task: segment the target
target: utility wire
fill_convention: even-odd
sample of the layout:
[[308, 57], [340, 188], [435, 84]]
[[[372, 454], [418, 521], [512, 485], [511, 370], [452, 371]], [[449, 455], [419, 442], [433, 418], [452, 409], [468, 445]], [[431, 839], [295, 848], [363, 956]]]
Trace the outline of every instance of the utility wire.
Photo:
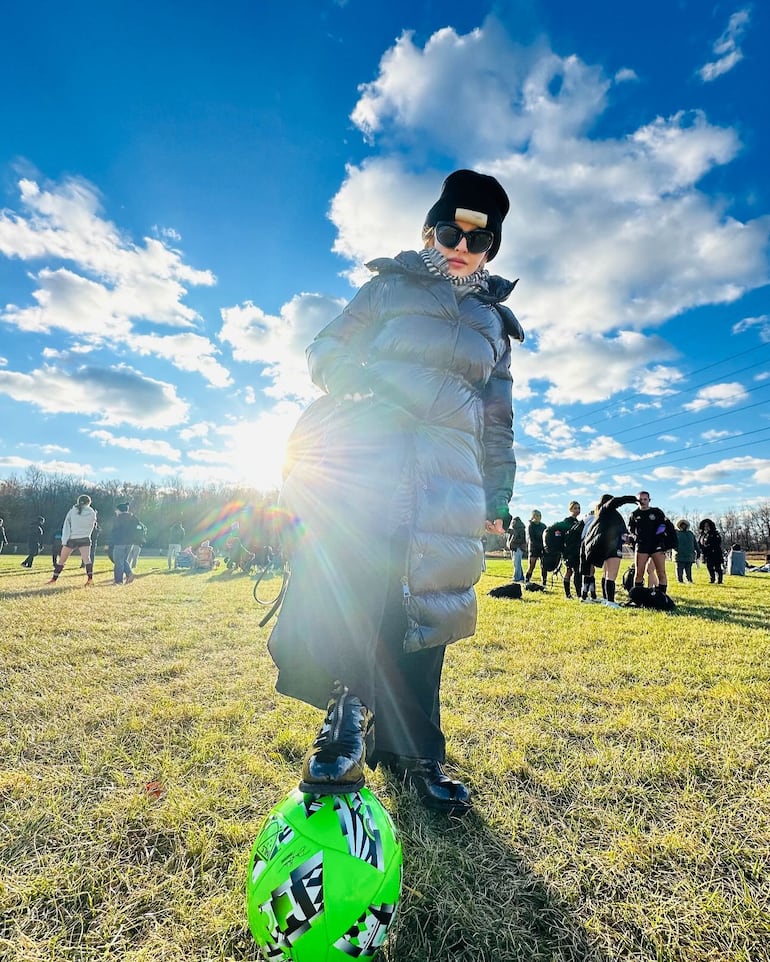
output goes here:
[[[738, 374], [767, 363], [766, 359], [746, 366], [735, 371], [731, 371], [688, 388], [683, 388], [666, 395], [667, 399], [698, 390], [724, 378], [734, 377]], [[588, 413], [582, 413], [563, 420], [566, 425], [578, 420], [584, 420], [609, 408], [616, 407], [620, 404], [626, 404], [635, 398], [640, 397], [648, 398], [650, 396], [641, 392], [635, 392], [627, 397], [614, 399]], [[758, 347], [753, 347], [692, 371], [687, 376], [692, 377], [705, 371], [751, 353], [756, 353]], [[612, 419], [609, 417], [600, 419], [599, 423]]]
[[[691, 452], [699, 447], [709, 447], [734, 438], [751, 436], [758, 433], [770, 431], [770, 425], [753, 430], [734, 435], [730, 438], [716, 439], [689, 446], [684, 448], [673, 449], [662, 454], [655, 452], [646, 455], [642, 455], [635, 459], [619, 462], [610, 466], [609, 470], [613, 471], [619, 468], [638, 464], [642, 461], [654, 458], [660, 459], [659, 465], [663, 467], [673, 463], [690, 460], [690, 455], [675, 459], [669, 459], [669, 455], [687, 451]], [[713, 452], [714, 456], [719, 456], [725, 452], [757, 443], [757, 438]], [[710, 454], [712, 452], [701, 452], [693, 457], [699, 457]]]
[[[752, 404], [728, 408], [716, 414], [690, 421], [685, 424], [673, 427], [672, 430], [678, 430], [682, 428], [689, 428], [695, 425], [708, 422], [723, 417], [736, 414], [760, 406], [766, 405], [768, 401], [762, 400]], [[646, 422], [631, 428], [624, 429], [613, 434], [615, 438], [653, 423], [659, 423], [681, 415], [682, 411], [674, 414], [662, 416], [655, 422]], [[770, 387], [770, 380], [769, 382], [747, 390], [742, 394], [720, 399], [720, 401], [729, 400], [733, 397], [741, 397], [756, 390]], [[649, 434], [641, 435], [633, 440], [638, 441], [659, 435], [661, 431], [657, 430]]]

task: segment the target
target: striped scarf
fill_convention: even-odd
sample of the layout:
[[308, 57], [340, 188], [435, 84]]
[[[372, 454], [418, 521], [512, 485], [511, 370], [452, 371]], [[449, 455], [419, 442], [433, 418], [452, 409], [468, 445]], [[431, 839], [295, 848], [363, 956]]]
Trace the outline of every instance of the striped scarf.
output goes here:
[[435, 248], [427, 248], [420, 251], [420, 255], [428, 270], [433, 274], [448, 280], [457, 290], [458, 297], [480, 289], [487, 290], [487, 280], [489, 276], [487, 270], [481, 269], [468, 276], [460, 277], [451, 275], [447, 269], [447, 259]]

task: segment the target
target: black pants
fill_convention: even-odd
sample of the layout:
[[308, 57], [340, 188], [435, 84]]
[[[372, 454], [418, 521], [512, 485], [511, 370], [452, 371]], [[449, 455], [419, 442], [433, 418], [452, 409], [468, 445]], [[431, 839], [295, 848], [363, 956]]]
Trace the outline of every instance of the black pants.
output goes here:
[[445, 739], [440, 726], [440, 685], [445, 652], [443, 645], [408, 654], [402, 651], [407, 619], [403, 610], [401, 582], [394, 578], [388, 596], [375, 656], [374, 737], [370, 750], [370, 764], [376, 764], [378, 752], [386, 752], [403, 756], [435, 759], [441, 762], [445, 761]]
[[723, 577], [723, 571], [721, 563], [707, 559], [706, 564], [712, 584], [715, 580], [719, 583], [722, 583]]
[[692, 584], [692, 562], [676, 562], [676, 568], [677, 578], [680, 583], [685, 579]]

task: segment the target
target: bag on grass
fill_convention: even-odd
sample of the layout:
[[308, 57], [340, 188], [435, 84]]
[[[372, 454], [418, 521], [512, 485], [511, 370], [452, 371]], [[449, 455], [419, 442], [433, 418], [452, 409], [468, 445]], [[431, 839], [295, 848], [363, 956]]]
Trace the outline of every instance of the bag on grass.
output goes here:
[[496, 598], [501, 598], [522, 599], [522, 588], [520, 584], [516, 583], [511, 583], [509, 584], [499, 586], [489, 591], [489, 596]]
[[630, 593], [634, 586], [635, 578], [635, 565], [630, 565], [622, 576], [622, 585], [626, 592]]
[[659, 592], [644, 586], [634, 586], [629, 593], [629, 599], [628, 606], [648, 608], [658, 610], [670, 612], [676, 610], [676, 605], [672, 598], [666, 593]]

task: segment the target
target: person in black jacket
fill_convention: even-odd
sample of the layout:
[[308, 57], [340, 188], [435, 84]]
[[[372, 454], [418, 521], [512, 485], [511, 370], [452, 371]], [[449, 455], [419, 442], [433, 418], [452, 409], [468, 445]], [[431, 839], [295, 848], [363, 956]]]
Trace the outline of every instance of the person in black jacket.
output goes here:
[[605, 492], [598, 503], [591, 521], [586, 523], [586, 533], [581, 546], [581, 560], [584, 573], [584, 595], [582, 600], [586, 600], [586, 581], [589, 586], [594, 579], [593, 567], [602, 567], [601, 589], [603, 602], [612, 607], [619, 607], [615, 601], [616, 580], [622, 556], [622, 548], [628, 528], [618, 508], [626, 504], [637, 503], [637, 497], [632, 495], [614, 497]]
[[139, 544], [143, 536], [144, 527], [135, 515], [130, 512], [130, 502], [121, 502], [116, 507], [111, 543], [111, 547], [114, 570], [114, 581], [115, 585], [129, 584], [135, 579], [129, 563], [131, 548]]
[[[314, 340], [307, 352], [311, 377], [325, 394], [305, 410], [289, 444], [288, 466], [280, 501], [298, 538], [290, 553], [292, 575], [268, 648], [279, 669], [277, 690], [326, 710], [326, 718], [302, 765], [301, 791], [319, 794], [351, 793], [364, 785], [364, 765], [380, 764], [415, 791], [426, 807], [460, 815], [470, 807], [469, 788], [443, 770], [446, 746], [440, 718], [440, 685], [446, 646], [475, 632], [477, 608], [474, 587], [482, 572], [484, 533], [504, 534], [514, 478], [511, 341], [524, 339], [519, 322], [503, 303], [515, 285], [485, 271], [498, 249], [509, 200], [494, 177], [461, 169], [445, 179], [441, 195], [425, 217], [422, 249], [374, 260], [368, 266], [376, 275]], [[375, 516], [379, 535], [360, 550], [362, 532], [370, 531]]]
[[538, 561], [540, 560], [542, 584], [546, 585], [547, 572], [543, 562], [544, 552], [544, 546], [543, 537], [547, 527], [542, 521], [542, 513], [536, 509], [532, 511], [530, 520], [527, 526], [528, 544], [528, 567], [525, 577], [525, 582], [530, 582]]
[[658, 581], [655, 589], [664, 595], [667, 591], [667, 576], [665, 566], [665, 556], [667, 535], [666, 530], [666, 515], [661, 509], [650, 505], [650, 494], [646, 491], [640, 491], [636, 497], [639, 507], [632, 512], [629, 521], [629, 528], [635, 540], [635, 586], [643, 586], [645, 571], [650, 558], [653, 562]]
[[4, 547], [8, 542], [7, 535], [4, 526], [4, 522], [2, 518], [0, 518], [0, 553], [2, 553]]
[[31, 522], [29, 526], [28, 537], [28, 555], [20, 565], [27, 568], [32, 568], [33, 561], [36, 555], [39, 554], [43, 547], [44, 528], [45, 520], [44, 516], [39, 516], [36, 520]]
[[566, 599], [571, 597], [571, 582], [574, 578], [575, 597], [579, 599], [582, 591], [582, 576], [580, 566], [580, 551], [584, 522], [579, 517], [581, 510], [580, 503], [574, 500], [568, 506], [569, 514], [562, 523], [564, 530], [563, 555], [565, 567], [563, 585]]
[[698, 526], [699, 530], [698, 544], [709, 574], [710, 583], [723, 583], [724, 557], [721, 537], [713, 521], [709, 518], [705, 518], [700, 521]]

